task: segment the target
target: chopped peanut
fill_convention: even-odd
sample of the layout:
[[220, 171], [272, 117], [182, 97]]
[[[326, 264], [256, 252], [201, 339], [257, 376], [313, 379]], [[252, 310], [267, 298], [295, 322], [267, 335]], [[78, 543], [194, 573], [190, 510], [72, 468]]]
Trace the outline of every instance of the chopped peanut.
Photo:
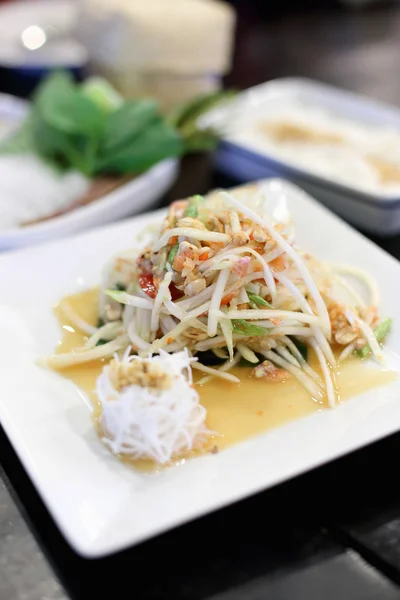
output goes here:
[[150, 361], [133, 360], [128, 363], [119, 362], [112, 359], [108, 367], [110, 380], [115, 390], [119, 392], [125, 388], [132, 385], [137, 385], [141, 387], [147, 387], [159, 391], [169, 389], [172, 385], [172, 380], [169, 374], [164, 371], [159, 365]]

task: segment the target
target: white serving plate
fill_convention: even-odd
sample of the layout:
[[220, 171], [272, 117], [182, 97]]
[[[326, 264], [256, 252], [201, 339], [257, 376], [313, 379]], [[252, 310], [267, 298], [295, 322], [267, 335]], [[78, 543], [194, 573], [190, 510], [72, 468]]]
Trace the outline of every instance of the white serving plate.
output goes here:
[[[356, 397], [333, 410], [322, 411], [248, 440], [215, 455], [207, 455], [152, 475], [140, 473], [120, 463], [99, 442], [93, 428], [88, 401], [72, 382], [35, 365], [35, 358], [51, 352], [61, 335], [51, 309], [61, 296], [98, 284], [102, 267], [112, 254], [133, 245], [145, 226], [160, 221], [165, 211], [159, 211], [60, 241], [0, 256], [0, 327], [2, 342], [0, 349], [1, 380], [0, 421], [32, 480], [62, 532], [77, 552], [88, 557], [97, 557], [125, 548], [180, 524], [274, 485], [400, 429], [400, 380]], [[297, 188], [283, 181], [271, 180], [268, 184], [271, 203], [286, 200], [297, 224], [299, 242], [323, 259], [350, 263], [367, 270], [375, 276], [382, 294], [381, 314], [393, 316], [394, 327], [387, 343], [388, 365], [400, 372], [400, 307], [398, 300], [399, 263], [348, 226]]]
[[153, 167], [143, 174], [87, 205], [72, 210], [62, 215], [37, 224], [23, 227], [0, 230], [0, 250], [8, 250], [64, 237], [83, 230], [115, 221], [122, 218], [136, 214], [151, 207], [170, 187], [176, 179], [179, 163], [177, 159], [166, 159]]
[[[0, 93], [0, 140], [4, 137], [9, 136], [13, 129], [17, 127], [23, 118], [26, 116], [29, 105], [27, 101], [8, 94]], [[5, 124], [8, 126], [3, 128], [1, 124]]]
[[[178, 173], [179, 163], [178, 159], [166, 159], [136, 178], [89, 204], [72, 210], [62, 215], [34, 225], [0, 230], [0, 250], [8, 250], [56, 239], [87, 229], [131, 216], [151, 207], [173, 185]], [[9, 135], [12, 129], [18, 127], [19, 123], [26, 117], [30, 103], [10, 95], [0, 94], [0, 119], [10, 122], [10, 128], [4, 135]]]
[[357, 190], [340, 183], [336, 183], [273, 156], [267, 148], [263, 149], [259, 141], [244, 139], [238, 141], [237, 136], [232, 133], [230, 125], [239, 119], [246, 121], [246, 115], [262, 114], [287, 101], [297, 101], [324, 109], [350, 120], [378, 126], [389, 126], [400, 129], [400, 110], [372, 99], [311, 80], [300, 78], [282, 78], [265, 83], [249, 89], [239, 95], [236, 101], [214, 110], [201, 119], [201, 123], [205, 126], [213, 125], [222, 127], [226, 132], [215, 156], [217, 168], [241, 181], [248, 181], [265, 177], [276, 176], [286, 178], [294, 182], [348, 221], [368, 231], [384, 235], [390, 235], [400, 232], [400, 196], [382, 196]]

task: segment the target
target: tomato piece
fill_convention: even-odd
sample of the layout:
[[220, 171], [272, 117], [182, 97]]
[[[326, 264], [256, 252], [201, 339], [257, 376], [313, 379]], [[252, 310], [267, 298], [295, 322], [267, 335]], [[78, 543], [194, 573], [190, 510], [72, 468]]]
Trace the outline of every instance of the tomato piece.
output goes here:
[[169, 287], [169, 288], [171, 295], [172, 301], [174, 301], [182, 297], [183, 295], [183, 293], [178, 289], [176, 287], [174, 284], [175, 283], [171, 283]]
[[140, 275], [139, 276], [138, 280], [140, 286], [145, 293], [150, 297], [154, 299], [156, 297], [157, 293], [157, 289], [154, 283], [154, 279], [153, 274], [149, 273], [144, 273]]
[[[143, 291], [150, 297], [154, 299], [157, 294], [157, 288], [154, 282], [153, 274], [149, 273], [143, 273], [138, 277], [139, 284]], [[177, 289], [174, 283], [170, 283], [169, 289], [171, 293], [171, 297], [173, 301], [174, 301], [183, 296], [183, 293]]]

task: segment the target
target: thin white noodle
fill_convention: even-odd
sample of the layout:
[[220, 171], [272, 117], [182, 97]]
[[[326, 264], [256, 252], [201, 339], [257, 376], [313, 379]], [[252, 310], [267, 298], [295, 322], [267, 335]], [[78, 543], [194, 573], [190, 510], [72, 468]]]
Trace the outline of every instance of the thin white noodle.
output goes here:
[[[264, 258], [252, 248], [247, 246], [244, 246], [236, 248], [232, 248], [226, 251], [220, 253], [221, 256], [217, 255], [207, 261], [208, 265], [204, 264], [199, 267], [199, 270], [205, 271], [214, 263], [217, 258], [229, 258], [229, 255], [243, 254], [248, 253], [255, 257], [261, 265], [263, 269], [264, 277], [266, 283], [268, 287], [272, 297], [274, 297], [276, 293], [276, 285], [270, 268]], [[258, 279], [260, 276], [260, 272], [258, 272]]]
[[147, 310], [143, 310], [142, 313], [142, 337], [145, 341], [150, 342], [154, 337], [156, 333], [157, 332], [151, 332], [150, 325], [151, 327], [151, 312]]
[[298, 361], [301, 364], [306, 363], [306, 361], [297, 347], [294, 343], [290, 338], [286, 336], [282, 336], [280, 342], [288, 347], [291, 352], [295, 357]]
[[220, 371], [216, 369], [211, 368], [201, 364], [197, 362], [192, 364], [192, 368], [206, 373], [226, 380], [235, 383], [240, 383], [240, 379], [237, 377], [228, 373], [225, 373]]
[[[96, 346], [98, 342], [102, 339], [109, 341], [113, 340], [118, 334], [121, 331], [122, 325], [121, 321], [116, 321], [107, 323], [101, 327], [90, 337], [82, 348], [82, 352]], [[75, 351], [81, 350], [80, 348]]]
[[[124, 305], [151, 310], [152, 310], [153, 306], [153, 301], [148, 298], [144, 298], [129, 294], [125, 292], [116, 292], [117, 297], [112, 296], [106, 292], [106, 295], [110, 297], [114, 301]], [[115, 290], [110, 290], [113, 292]]]
[[315, 340], [311, 339], [309, 343], [310, 343], [314, 350], [316, 354], [322, 370], [324, 376], [327, 396], [328, 402], [330, 407], [334, 408], [336, 404], [336, 394], [334, 388], [332, 379], [328, 365], [324, 354], [319, 346]]
[[247, 216], [267, 230], [269, 234], [295, 263], [300, 274], [316, 305], [317, 311], [321, 319], [321, 326], [327, 338], [330, 339], [331, 335], [331, 326], [327, 309], [325, 304], [311, 275], [306, 266], [293, 248], [268, 222], [251, 209], [243, 204], [226, 191], [220, 193], [227, 202], [235, 207], [243, 214]]
[[232, 324], [230, 320], [222, 320], [221, 322], [220, 320], [220, 325], [223, 336], [225, 339], [229, 355], [231, 361], [233, 360], [234, 352], [233, 343], [232, 328]]
[[134, 319], [133, 319], [128, 328], [128, 333], [134, 330], [141, 339], [142, 335], [142, 323], [143, 309], [140, 308], [136, 309], [136, 310]]
[[184, 237], [204, 241], [227, 243], [229, 242], [229, 237], [227, 234], [187, 227], [178, 227], [166, 231], [159, 239], [154, 242], [153, 251], [156, 252], [166, 245], [171, 237]]
[[237, 212], [235, 211], [231, 211], [229, 215], [230, 219], [230, 223], [232, 231], [232, 233], [239, 233], [241, 230], [241, 226], [239, 217]]
[[230, 269], [225, 269], [219, 273], [217, 284], [214, 290], [210, 303], [208, 315], [208, 325], [207, 329], [209, 338], [215, 336], [217, 332], [219, 310], [222, 299], [224, 295], [225, 288], [230, 274]]
[[294, 366], [276, 353], [275, 351], [270, 350], [268, 351], [262, 351], [261, 354], [274, 363], [278, 365], [293, 375], [309, 392], [315, 400], [319, 399], [321, 396], [321, 391], [312, 379], [305, 374], [300, 368]]
[[197, 318], [193, 318], [191, 314], [181, 309], [180, 306], [174, 303], [170, 300], [165, 300], [164, 305], [168, 312], [166, 313], [175, 317], [181, 321], [185, 321], [190, 325], [199, 329], [204, 332], [207, 332], [207, 326], [198, 319]]
[[169, 341], [170, 339], [174, 340], [186, 330], [189, 326], [190, 328], [190, 323], [186, 322], [180, 322], [176, 327], [160, 338], [155, 340], [148, 348], [145, 353], [145, 356], [158, 352], [160, 349], [164, 348], [169, 345]]
[[[277, 327], [272, 321], [262, 320], [252, 320], [252, 324], [269, 329], [273, 329]], [[280, 319], [279, 327], [290, 326], [298, 327], [301, 326], [297, 320], [293, 319]]]
[[339, 356], [338, 361], [339, 363], [343, 361], [349, 357], [354, 351], [356, 348], [356, 344], [354, 341], [346, 346]]
[[150, 328], [151, 332], [156, 332], [159, 327], [159, 321], [160, 317], [161, 307], [163, 303], [166, 299], [171, 299], [171, 294], [169, 290], [169, 286], [171, 282], [172, 278], [172, 272], [167, 272], [164, 277], [164, 278], [160, 284], [152, 309]]
[[249, 298], [245, 287], [241, 287], [239, 292], [238, 299], [238, 303], [240, 304], [247, 303], [249, 302]]
[[134, 317], [135, 313], [135, 308], [130, 306], [126, 306], [124, 311], [123, 312], [122, 321], [124, 329], [126, 330], [129, 324]]
[[274, 260], [283, 254], [284, 254], [284, 250], [278, 247], [273, 250], [263, 255], [263, 259], [268, 263]]
[[251, 363], [257, 364], [259, 361], [256, 355], [246, 344], [242, 343], [237, 343], [237, 349], [241, 355], [244, 359]]
[[161, 329], [164, 335], [169, 332], [176, 327], [177, 323], [176, 322], [171, 316], [167, 315], [162, 315], [160, 319]]
[[53, 369], [61, 369], [78, 364], [100, 359], [112, 355], [119, 350], [127, 347], [129, 343], [129, 335], [123, 335], [103, 345], [92, 348], [84, 352], [73, 352], [62, 354], [55, 354], [39, 361], [38, 363]]
[[147, 350], [151, 345], [147, 342], [137, 333], [135, 325], [135, 321], [132, 321], [129, 325], [127, 331], [130, 341], [135, 349], [142, 351]]
[[284, 326], [282, 327], [276, 327], [272, 329], [270, 334], [271, 336], [292, 335], [304, 337], [312, 337], [314, 336], [313, 332], [311, 328], [303, 327], [296, 327]]
[[181, 300], [176, 301], [177, 305], [186, 310], [196, 306], [200, 305], [211, 298], [214, 288], [215, 290], [216, 282], [214, 282], [204, 290], [195, 296]]
[[[227, 360], [224, 364], [216, 369], [220, 372], [225, 372], [237, 365], [241, 358], [241, 353], [237, 352], [232, 360]], [[201, 379], [197, 382], [198, 385], [202, 385], [206, 383], [211, 380], [213, 376], [209, 375]]]
[[65, 316], [71, 323], [74, 327], [78, 329], [82, 332], [91, 336], [97, 331], [97, 327], [93, 326], [88, 323], [77, 314], [68, 303], [64, 302], [59, 305], [62, 311]]
[[279, 339], [279, 342], [287, 346], [291, 352], [298, 360], [302, 368], [307, 374], [311, 376], [313, 380], [317, 382], [320, 385], [322, 385], [322, 380], [319, 374], [315, 370], [311, 368], [307, 361], [306, 361], [297, 347], [291, 339], [284, 335]]
[[[299, 304], [299, 306], [306, 314], [314, 314], [308, 302], [307, 301], [298, 289], [290, 280], [287, 276], [281, 273], [276, 273], [275, 276], [278, 280], [281, 283], [290, 291]], [[334, 366], [336, 362], [331, 347], [320, 329], [316, 326], [312, 326], [312, 330], [329, 363]]]
[[280, 354], [283, 358], [296, 367], [301, 368], [302, 364], [290, 353], [288, 349], [278, 344], [276, 348], [276, 352]]
[[[213, 338], [209, 338], [205, 340], [203, 340], [197, 343], [194, 347], [196, 351], [204, 351], [214, 347], [222, 347], [226, 345], [226, 340], [224, 336], [222, 335], [218, 335], [220, 336], [216, 336]], [[235, 339], [235, 336], [232, 336], [233, 340]], [[245, 338], [240, 338], [243, 339]]]
[[319, 322], [319, 316], [306, 314], [301, 312], [267, 309], [268, 310], [259, 309], [245, 309], [243, 310], [228, 310], [227, 313], [218, 314], [220, 318], [253, 320], [258, 319], [267, 320], [279, 318], [291, 318], [299, 322], [311, 324]]
[[381, 348], [371, 327], [364, 321], [356, 316], [350, 309], [346, 308], [345, 311], [345, 315], [349, 322], [352, 326], [357, 325], [363, 334], [366, 340], [370, 347], [371, 351], [374, 355], [377, 360], [382, 363], [384, 359], [383, 354]]

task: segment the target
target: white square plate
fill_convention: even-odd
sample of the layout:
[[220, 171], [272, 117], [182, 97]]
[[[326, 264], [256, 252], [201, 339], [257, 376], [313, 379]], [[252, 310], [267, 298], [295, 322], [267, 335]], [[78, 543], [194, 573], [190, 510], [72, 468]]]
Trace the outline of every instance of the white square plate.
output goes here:
[[[52, 351], [61, 334], [50, 309], [60, 297], [97, 284], [103, 263], [115, 252], [134, 245], [136, 235], [149, 223], [160, 219], [161, 213], [154, 213], [57, 242], [0, 256], [0, 327], [1, 337], [0, 354], [1, 376], [0, 420], [26, 469], [66, 538], [79, 553], [89, 557], [96, 557], [116, 551], [289, 478], [400, 429], [400, 380], [357, 397], [334, 409], [320, 412], [248, 440], [218, 454], [201, 457], [154, 475], [140, 473], [119, 463], [100, 443], [95, 435], [87, 402], [71, 382], [34, 364], [35, 358]], [[394, 327], [387, 344], [390, 363], [399, 369], [396, 355], [400, 356], [400, 305], [398, 301], [400, 274], [400, 264], [289, 183], [272, 180], [268, 185], [275, 198], [285, 196], [296, 221], [299, 243], [324, 259], [351, 263], [367, 270], [376, 277], [382, 294], [382, 314], [394, 317]]]

